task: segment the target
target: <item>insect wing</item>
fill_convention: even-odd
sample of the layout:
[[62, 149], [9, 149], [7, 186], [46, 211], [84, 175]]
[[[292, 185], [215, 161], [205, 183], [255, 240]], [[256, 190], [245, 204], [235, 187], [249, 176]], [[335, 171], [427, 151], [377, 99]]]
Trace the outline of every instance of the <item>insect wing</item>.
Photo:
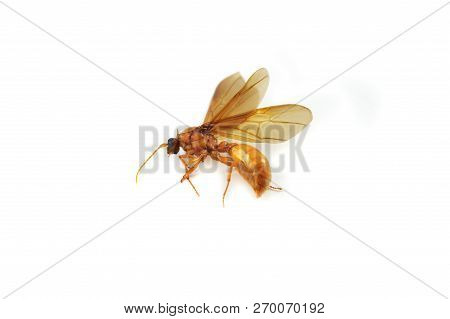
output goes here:
[[[230, 118], [238, 115], [247, 113], [256, 109], [264, 96], [268, 86], [269, 80], [267, 69], [260, 69], [252, 75], [241, 89], [224, 105], [221, 103], [214, 112], [214, 116], [211, 117], [207, 115], [208, 121], [204, 122], [218, 123], [225, 119]], [[235, 89], [235, 86], [231, 87]]]
[[216, 88], [213, 96], [207, 113], [204, 120], [204, 123], [211, 122], [227, 105], [230, 101], [244, 86], [245, 82], [240, 73], [236, 73], [221, 81]]
[[312, 112], [307, 108], [299, 105], [291, 104], [268, 107], [259, 109], [237, 116], [225, 119], [215, 125], [212, 130], [213, 134], [219, 137], [235, 140], [257, 143], [280, 143], [288, 140], [297, 134], [312, 121]]

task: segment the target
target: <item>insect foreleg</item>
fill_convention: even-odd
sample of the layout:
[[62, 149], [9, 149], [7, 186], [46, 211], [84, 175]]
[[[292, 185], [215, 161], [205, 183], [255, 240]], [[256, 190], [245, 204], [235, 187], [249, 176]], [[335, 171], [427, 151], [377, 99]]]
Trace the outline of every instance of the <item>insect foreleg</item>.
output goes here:
[[[184, 155], [180, 155], [179, 158], [185, 168], [185, 173], [187, 173], [188, 169], [189, 168], [187, 163], [183, 159], [189, 156], [186, 154], [182, 154]], [[190, 184], [197, 195], [198, 196], [200, 196], [196, 188], [191, 181], [189, 177], [187, 179]]]
[[191, 167], [187, 169], [181, 181], [182, 182], [187, 179], [189, 179], [190, 174], [192, 174], [198, 167], [201, 162], [205, 159], [207, 155], [205, 154], [195, 158]]

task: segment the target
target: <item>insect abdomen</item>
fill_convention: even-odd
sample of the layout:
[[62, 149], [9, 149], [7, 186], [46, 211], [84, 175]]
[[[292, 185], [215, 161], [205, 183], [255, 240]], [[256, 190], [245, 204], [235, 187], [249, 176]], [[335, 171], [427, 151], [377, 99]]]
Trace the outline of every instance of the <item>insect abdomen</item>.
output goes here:
[[240, 174], [252, 187], [258, 197], [269, 187], [271, 176], [271, 172], [269, 163], [267, 159], [260, 151], [253, 147], [245, 144], [237, 144], [230, 149], [229, 154], [233, 159], [235, 166]]

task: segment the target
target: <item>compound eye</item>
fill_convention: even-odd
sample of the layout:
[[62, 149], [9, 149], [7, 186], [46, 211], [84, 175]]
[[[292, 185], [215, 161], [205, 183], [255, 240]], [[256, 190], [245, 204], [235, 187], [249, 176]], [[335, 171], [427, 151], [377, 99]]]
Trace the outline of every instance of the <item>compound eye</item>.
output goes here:
[[170, 154], [177, 154], [179, 151], [180, 145], [178, 140], [174, 138], [169, 138], [167, 144], [167, 153]]

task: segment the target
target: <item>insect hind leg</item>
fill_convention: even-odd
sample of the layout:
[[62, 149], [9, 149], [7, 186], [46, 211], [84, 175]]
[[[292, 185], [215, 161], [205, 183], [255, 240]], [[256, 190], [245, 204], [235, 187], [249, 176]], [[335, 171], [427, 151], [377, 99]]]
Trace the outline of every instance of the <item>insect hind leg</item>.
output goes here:
[[222, 197], [222, 201], [223, 207], [225, 206], [224, 203], [225, 197], [227, 193], [230, 183], [233, 169], [233, 166], [229, 166], [229, 170], [227, 176], [227, 182], [225, 190]]

